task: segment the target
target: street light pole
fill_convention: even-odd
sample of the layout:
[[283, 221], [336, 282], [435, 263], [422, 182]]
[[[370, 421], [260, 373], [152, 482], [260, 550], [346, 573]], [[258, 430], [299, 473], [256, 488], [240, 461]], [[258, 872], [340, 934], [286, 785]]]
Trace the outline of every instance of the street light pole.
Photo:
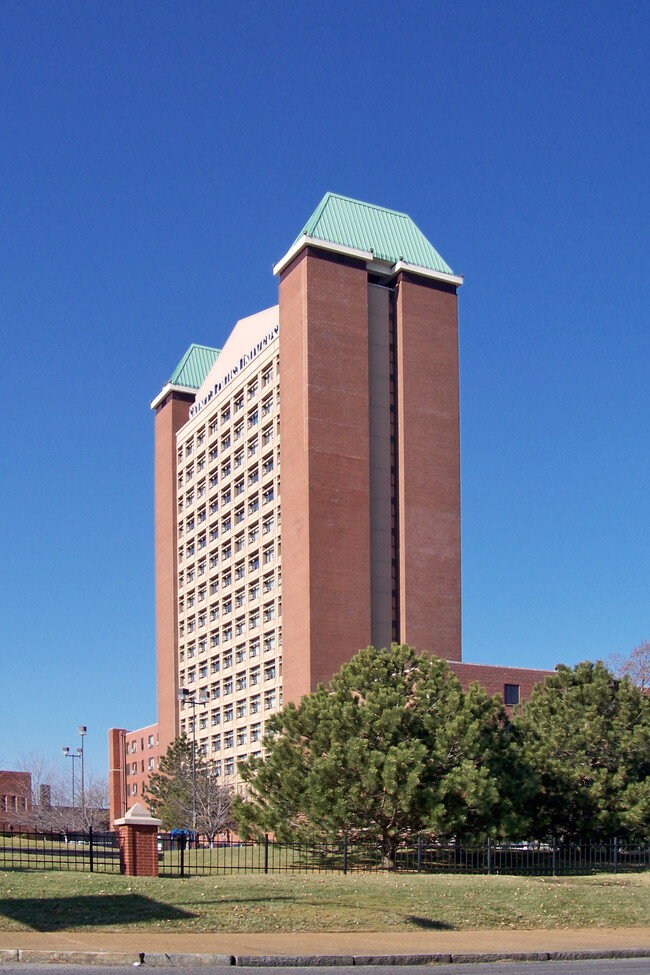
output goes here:
[[178, 694], [178, 699], [185, 702], [191, 706], [193, 710], [192, 727], [192, 830], [196, 841], [196, 733], [196, 705], [206, 703], [208, 699], [208, 695], [206, 691], [199, 691], [199, 702], [196, 697], [188, 688], [180, 688]]
[[77, 749], [77, 754], [71, 752], [69, 747], [63, 747], [62, 750], [65, 757], [72, 759], [72, 809], [76, 808], [75, 799], [75, 760], [81, 757], [81, 749]]
[[84, 762], [84, 737], [87, 732], [87, 726], [79, 726], [78, 730], [81, 737], [81, 798], [82, 820], [85, 824], [85, 785]]

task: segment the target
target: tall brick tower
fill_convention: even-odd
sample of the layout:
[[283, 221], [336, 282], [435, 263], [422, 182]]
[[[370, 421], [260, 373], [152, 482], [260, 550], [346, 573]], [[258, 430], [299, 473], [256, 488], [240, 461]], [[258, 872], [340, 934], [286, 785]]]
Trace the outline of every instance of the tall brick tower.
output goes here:
[[280, 277], [279, 297], [283, 486], [282, 562], [283, 566], [284, 700], [295, 700], [329, 677], [361, 646], [405, 642], [450, 660], [461, 660], [460, 526], [457, 289], [462, 283], [406, 215], [328, 193], [274, 272]]
[[148, 778], [169, 743], [178, 734], [187, 735], [227, 784], [241, 790], [237, 765], [251, 757], [260, 757], [267, 717], [327, 680], [362, 646], [404, 642], [448, 660], [464, 686], [477, 679], [513, 705], [544, 676], [543, 672], [461, 663], [461, 599], [457, 289], [462, 283], [407, 215], [327, 193], [275, 271], [279, 278], [279, 304], [237, 321], [221, 349], [192, 345], [155, 399], [155, 491], [158, 724], [132, 731], [112, 728], [109, 735], [113, 819], [145, 794]]

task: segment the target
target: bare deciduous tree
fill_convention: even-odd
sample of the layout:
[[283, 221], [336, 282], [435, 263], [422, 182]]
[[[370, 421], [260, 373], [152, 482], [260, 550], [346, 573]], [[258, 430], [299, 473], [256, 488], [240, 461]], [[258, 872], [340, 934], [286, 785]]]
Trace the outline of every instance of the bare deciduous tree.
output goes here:
[[650, 642], [644, 640], [627, 655], [616, 653], [610, 655], [607, 662], [618, 677], [628, 676], [633, 684], [639, 686], [642, 690], [650, 689]]

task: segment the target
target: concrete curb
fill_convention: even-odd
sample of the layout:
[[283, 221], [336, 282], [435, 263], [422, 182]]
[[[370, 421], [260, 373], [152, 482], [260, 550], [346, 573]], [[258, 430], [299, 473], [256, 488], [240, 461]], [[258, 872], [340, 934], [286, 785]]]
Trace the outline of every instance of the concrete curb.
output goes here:
[[650, 947], [536, 952], [449, 953], [397, 955], [224, 955], [156, 952], [106, 952], [24, 949], [0, 949], [0, 963], [57, 963], [112, 966], [189, 967], [330, 967], [405, 965], [413, 966], [484, 963], [508, 961], [553, 961], [650, 957]]

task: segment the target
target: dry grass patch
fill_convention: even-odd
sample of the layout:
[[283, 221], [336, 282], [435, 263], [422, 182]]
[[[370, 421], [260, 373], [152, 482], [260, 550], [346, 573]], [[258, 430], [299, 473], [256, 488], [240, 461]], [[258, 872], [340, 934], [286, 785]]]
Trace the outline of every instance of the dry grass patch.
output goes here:
[[650, 914], [650, 874], [560, 878], [478, 877], [457, 876], [323, 875], [216, 876], [181, 879], [139, 879], [110, 875], [7, 871], [0, 874], [0, 930], [84, 930], [113, 931], [220, 932], [358, 931], [481, 928], [554, 928], [647, 925]]

